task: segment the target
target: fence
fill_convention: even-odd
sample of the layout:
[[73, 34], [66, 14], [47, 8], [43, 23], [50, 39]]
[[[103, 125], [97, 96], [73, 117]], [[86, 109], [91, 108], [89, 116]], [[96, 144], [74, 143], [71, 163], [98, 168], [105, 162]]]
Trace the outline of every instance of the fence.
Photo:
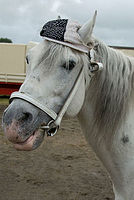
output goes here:
[[[31, 42], [30, 41], [27, 45], [25, 44], [20, 44], [4, 43], [0, 43], [0, 95], [9, 95], [14, 91], [18, 90], [18, 89], [23, 82], [25, 77], [26, 71], [26, 61], [25, 63], [26, 52], [37, 43]], [[134, 56], [134, 48], [130, 47], [114, 47], [112, 48], [118, 49], [122, 51], [126, 54], [132, 56]]]

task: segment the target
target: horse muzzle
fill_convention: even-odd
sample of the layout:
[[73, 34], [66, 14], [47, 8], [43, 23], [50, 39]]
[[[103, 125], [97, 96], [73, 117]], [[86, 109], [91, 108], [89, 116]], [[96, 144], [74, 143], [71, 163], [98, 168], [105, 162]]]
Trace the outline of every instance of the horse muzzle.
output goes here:
[[42, 128], [40, 128], [42, 123], [44, 125], [48, 123], [51, 119], [48, 115], [33, 105], [23, 100], [19, 99], [14, 99], [13, 101], [8, 107], [5, 111], [3, 115], [3, 127], [5, 135], [8, 140], [13, 143], [15, 148], [18, 150], [32, 150], [37, 148], [42, 142], [44, 138], [45, 132]]

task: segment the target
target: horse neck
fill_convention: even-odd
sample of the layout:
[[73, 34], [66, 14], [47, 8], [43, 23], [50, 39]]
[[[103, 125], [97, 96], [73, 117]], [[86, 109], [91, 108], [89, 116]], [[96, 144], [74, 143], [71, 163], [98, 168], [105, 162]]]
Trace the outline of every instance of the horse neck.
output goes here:
[[97, 43], [94, 48], [95, 52], [95, 61], [103, 62], [104, 69], [100, 72], [94, 76], [88, 89], [83, 107], [79, 116], [80, 121], [83, 127], [85, 126], [92, 134], [97, 134], [97, 129], [100, 133], [103, 132], [103, 134], [108, 132], [112, 135], [117, 132], [117, 128], [118, 128], [125, 118], [126, 114], [126, 110], [128, 109], [129, 101], [131, 96], [133, 85], [132, 86], [134, 67], [134, 59], [127, 56], [120, 52], [115, 50], [96, 40], [95, 43]]

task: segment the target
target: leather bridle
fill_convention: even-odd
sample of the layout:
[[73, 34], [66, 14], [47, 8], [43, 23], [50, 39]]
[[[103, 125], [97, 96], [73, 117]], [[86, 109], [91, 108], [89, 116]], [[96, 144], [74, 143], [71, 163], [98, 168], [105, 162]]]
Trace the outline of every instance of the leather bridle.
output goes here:
[[[22, 99], [32, 104], [40, 109], [52, 118], [52, 120], [47, 123], [49, 124], [45, 125], [42, 125], [40, 128], [44, 130], [47, 134], [47, 136], [54, 136], [57, 132], [59, 128], [61, 121], [64, 115], [67, 110], [67, 109], [76, 93], [79, 87], [83, 77], [84, 73], [83, 74], [84, 68], [83, 66], [82, 66], [77, 77], [73, 86], [69, 93], [69, 94], [66, 100], [59, 113], [58, 114], [51, 109], [41, 103], [36, 99], [35, 99], [31, 96], [23, 92], [13, 92], [10, 97], [10, 101], [11, 101], [16, 98]], [[102, 63], [96, 62], [92, 60], [94, 59], [90, 59], [90, 65], [89, 70], [88, 72], [90, 81], [97, 71], [101, 70], [103, 67]]]

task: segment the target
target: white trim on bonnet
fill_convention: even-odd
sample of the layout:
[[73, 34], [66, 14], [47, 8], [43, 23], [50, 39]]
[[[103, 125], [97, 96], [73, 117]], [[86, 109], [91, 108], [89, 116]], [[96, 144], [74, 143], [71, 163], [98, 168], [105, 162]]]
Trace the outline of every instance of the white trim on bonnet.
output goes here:
[[45, 40], [53, 42], [64, 45], [65, 46], [69, 47], [76, 50], [84, 53], [88, 53], [90, 50], [91, 49], [87, 46], [83, 44], [73, 44], [68, 42], [64, 42], [52, 39], [47, 37], [43, 37]]

